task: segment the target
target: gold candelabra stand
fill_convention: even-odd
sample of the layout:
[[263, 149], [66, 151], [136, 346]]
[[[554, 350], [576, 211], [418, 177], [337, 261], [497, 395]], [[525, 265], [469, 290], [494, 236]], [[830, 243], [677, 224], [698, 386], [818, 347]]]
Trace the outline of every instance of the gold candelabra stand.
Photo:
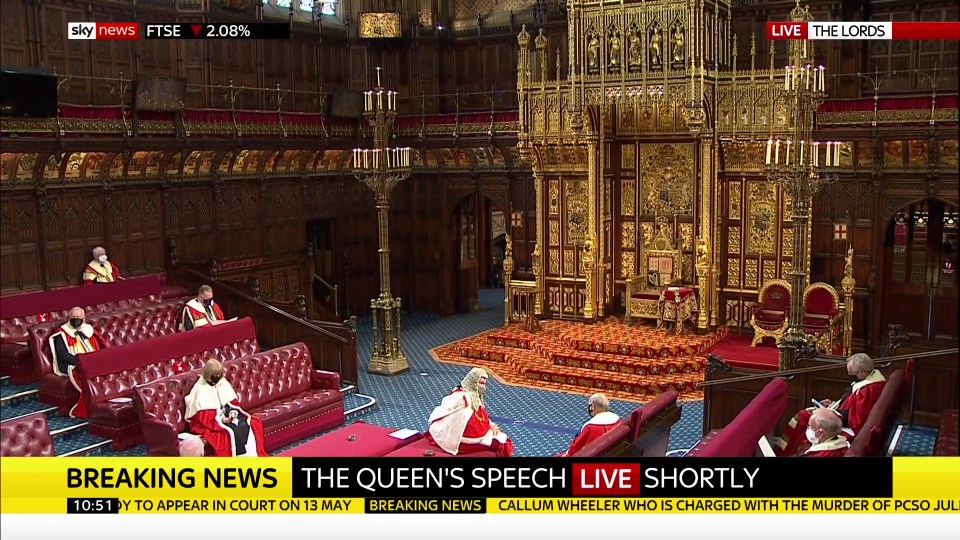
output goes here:
[[[777, 343], [780, 350], [780, 370], [788, 370], [794, 368], [800, 349], [809, 350], [810, 341], [803, 329], [803, 294], [808, 282], [807, 267], [809, 219], [814, 195], [826, 185], [836, 181], [840, 154], [839, 142], [820, 143], [813, 138], [816, 112], [826, 97], [825, 84], [825, 67], [814, 63], [812, 51], [807, 40], [790, 42], [789, 64], [783, 69], [783, 78], [773, 77], [773, 84], [782, 85], [784, 98], [791, 115], [792, 127], [785, 139], [771, 137], [766, 144], [766, 177], [790, 196], [794, 239], [791, 278], [790, 310], [787, 330]], [[813, 20], [808, 7], [801, 7], [798, 3], [791, 13], [792, 21], [808, 21]]]
[[392, 295], [390, 284], [389, 216], [390, 194], [397, 185], [410, 176], [410, 148], [394, 148], [388, 146], [389, 138], [396, 116], [397, 92], [383, 89], [381, 79], [381, 68], [377, 67], [377, 87], [364, 93], [364, 117], [373, 130], [373, 149], [357, 148], [353, 150], [354, 175], [375, 193], [378, 219], [378, 232], [380, 287], [380, 296], [371, 300], [373, 340], [373, 349], [368, 371], [375, 374], [392, 375], [409, 370], [409, 363], [402, 349], [401, 328], [401, 299]]

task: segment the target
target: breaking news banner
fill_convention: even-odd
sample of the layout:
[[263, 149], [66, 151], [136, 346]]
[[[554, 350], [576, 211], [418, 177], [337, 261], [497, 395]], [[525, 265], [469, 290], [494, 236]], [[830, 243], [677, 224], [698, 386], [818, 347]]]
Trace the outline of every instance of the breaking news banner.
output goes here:
[[124, 40], [151, 39], [240, 39], [283, 40], [290, 38], [290, 25], [286, 23], [149, 23], [123, 22], [69, 22], [67, 35], [70, 40]]
[[793, 21], [791, 22], [766, 22], [767, 38], [771, 40], [915, 40], [960, 40], [960, 22], [942, 22], [938, 21], [908, 22], [899, 21], [887, 22], [841, 22]]
[[927, 513], [960, 514], [960, 458], [757, 459], [639, 458], [608, 460], [574, 460], [541, 458], [428, 460], [424, 459], [316, 458], [275, 458], [250, 460], [211, 458], [91, 458], [69, 459], [5, 458], [0, 461], [0, 482], [3, 488], [0, 512], [7, 514], [147, 514], [170, 513], [292, 514], [597, 513]]

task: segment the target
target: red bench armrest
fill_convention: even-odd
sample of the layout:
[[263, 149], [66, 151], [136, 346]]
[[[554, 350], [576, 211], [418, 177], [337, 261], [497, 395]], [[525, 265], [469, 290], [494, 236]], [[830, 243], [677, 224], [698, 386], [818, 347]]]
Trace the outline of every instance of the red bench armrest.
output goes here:
[[341, 379], [340, 374], [328, 371], [312, 370], [311, 375], [311, 388], [318, 389], [339, 389], [341, 385]]
[[175, 456], [179, 456], [179, 447], [178, 432], [175, 426], [166, 422], [153, 418], [142, 420], [142, 429], [145, 441], [150, 455]]

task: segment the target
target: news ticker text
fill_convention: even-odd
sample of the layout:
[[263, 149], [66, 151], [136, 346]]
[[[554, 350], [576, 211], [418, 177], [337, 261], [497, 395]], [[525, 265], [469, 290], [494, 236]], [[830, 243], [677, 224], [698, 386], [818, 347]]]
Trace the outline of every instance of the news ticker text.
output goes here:
[[290, 39], [290, 25], [286, 23], [147, 23], [125, 22], [68, 22], [68, 38], [83, 40], [127, 40], [150, 39], [248, 39], [275, 40]]
[[960, 40], [960, 22], [927, 21], [919, 22], [897, 21], [889, 22], [794, 21], [788, 22], [766, 22], [767, 39], [772, 40]]
[[674, 512], [945, 512], [960, 513], [960, 458], [756, 459], [719, 459], [637, 458], [598, 460], [573, 460], [544, 458], [472, 459], [280, 458], [233, 460], [194, 458], [85, 458], [62, 460], [3, 458], [0, 474], [4, 495], [0, 510], [5, 513], [292, 513], [329, 513]]

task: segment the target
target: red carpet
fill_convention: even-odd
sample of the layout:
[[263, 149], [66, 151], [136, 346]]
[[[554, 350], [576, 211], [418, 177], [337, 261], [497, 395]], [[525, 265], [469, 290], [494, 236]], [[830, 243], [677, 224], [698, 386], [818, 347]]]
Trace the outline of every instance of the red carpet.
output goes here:
[[750, 343], [752, 339], [752, 335], [739, 335], [731, 333], [705, 352], [715, 354], [723, 359], [729, 364], [734, 367], [765, 370], [777, 370], [779, 366], [779, 349], [767, 340], [767, 344], [759, 344], [755, 347], [751, 347]]

